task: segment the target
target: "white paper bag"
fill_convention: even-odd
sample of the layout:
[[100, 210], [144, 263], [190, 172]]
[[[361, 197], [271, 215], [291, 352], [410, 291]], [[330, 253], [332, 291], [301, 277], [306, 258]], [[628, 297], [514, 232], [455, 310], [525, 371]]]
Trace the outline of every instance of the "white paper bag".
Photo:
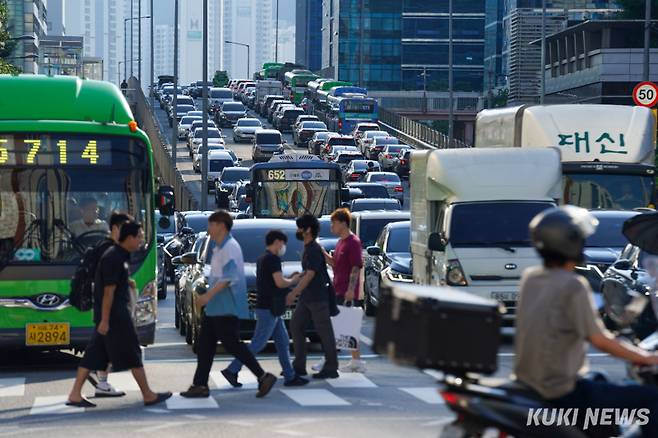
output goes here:
[[336, 342], [337, 349], [354, 350], [358, 349], [363, 316], [363, 309], [358, 307], [347, 307], [338, 305], [340, 313], [336, 316], [331, 318]]

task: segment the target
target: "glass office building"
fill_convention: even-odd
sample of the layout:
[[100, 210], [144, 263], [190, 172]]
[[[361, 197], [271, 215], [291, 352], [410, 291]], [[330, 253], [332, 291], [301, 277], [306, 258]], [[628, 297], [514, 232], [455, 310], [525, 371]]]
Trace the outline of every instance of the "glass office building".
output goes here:
[[296, 0], [296, 24], [295, 47], [295, 63], [306, 66], [309, 70], [318, 71], [322, 68], [322, 0]]
[[[446, 91], [448, 87], [448, 50], [449, 34], [448, 1], [406, 0], [324, 0], [322, 31], [323, 38], [322, 75], [363, 85], [371, 90], [411, 90]], [[482, 91], [483, 78], [485, 0], [473, 0], [468, 2], [453, 1], [453, 82], [455, 91]]]

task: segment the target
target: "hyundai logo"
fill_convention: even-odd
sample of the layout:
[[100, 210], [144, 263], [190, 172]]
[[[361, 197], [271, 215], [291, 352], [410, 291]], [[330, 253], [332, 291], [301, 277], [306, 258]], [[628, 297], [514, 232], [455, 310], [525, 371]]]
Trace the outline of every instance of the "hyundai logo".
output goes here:
[[301, 173], [301, 177], [305, 180], [307, 180], [311, 179], [313, 175], [311, 171], [306, 170]]
[[512, 270], [517, 269], [517, 265], [513, 263], [509, 263], [505, 265], [505, 269], [508, 270]]
[[37, 296], [35, 300], [37, 304], [43, 307], [49, 307], [49, 308], [58, 306], [62, 301], [61, 297], [55, 294], [49, 293], [44, 293]]

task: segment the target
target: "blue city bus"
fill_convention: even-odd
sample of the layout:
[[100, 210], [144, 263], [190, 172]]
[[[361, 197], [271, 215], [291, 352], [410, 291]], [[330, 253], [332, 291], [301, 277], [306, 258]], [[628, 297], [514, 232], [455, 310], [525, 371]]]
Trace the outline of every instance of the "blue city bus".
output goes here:
[[342, 134], [350, 134], [358, 123], [365, 122], [378, 122], [378, 105], [377, 100], [365, 96], [361, 94], [352, 94], [348, 93], [340, 96], [329, 96], [327, 102], [328, 112], [325, 121], [329, 130], [338, 132]]
[[296, 218], [304, 214], [309, 213], [317, 217], [330, 214], [349, 200], [349, 190], [344, 188], [341, 170], [339, 164], [327, 162], [314, 155], [304, 154], [275, 154], [269, 162], [254, 164], [251, 168], [251, 182], [247, 187], [247, 198], [251, 204], [253, 217], [258, 218]]

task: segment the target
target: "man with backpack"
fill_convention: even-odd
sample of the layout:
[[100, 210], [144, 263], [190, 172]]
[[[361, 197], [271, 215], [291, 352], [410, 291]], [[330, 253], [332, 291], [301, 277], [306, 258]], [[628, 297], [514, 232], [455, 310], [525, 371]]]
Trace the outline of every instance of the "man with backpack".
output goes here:
[[[70, 301], [73, 306], [83, 311], [87, 311], [91, 309], [93, 304], [93, 298], [94, 278], [97, 270], [98, 264], [103, 254], [114, 244], [118, 242], [121, 225], [126, 222], [133, 220], [131, 216], [125, 213], [115, 211], [111, 214], [109, 219], [110, 233], [106, 238], [102, 240], [95, 246], [86, 251], [72, 281]], [[95, 388], [95, 397], [121, 397], [125, 395], [125, 392], [116, 390], [108, 381], [108, 370], [96, 370], [96, 379], [90, 375], [87, 379]]]

